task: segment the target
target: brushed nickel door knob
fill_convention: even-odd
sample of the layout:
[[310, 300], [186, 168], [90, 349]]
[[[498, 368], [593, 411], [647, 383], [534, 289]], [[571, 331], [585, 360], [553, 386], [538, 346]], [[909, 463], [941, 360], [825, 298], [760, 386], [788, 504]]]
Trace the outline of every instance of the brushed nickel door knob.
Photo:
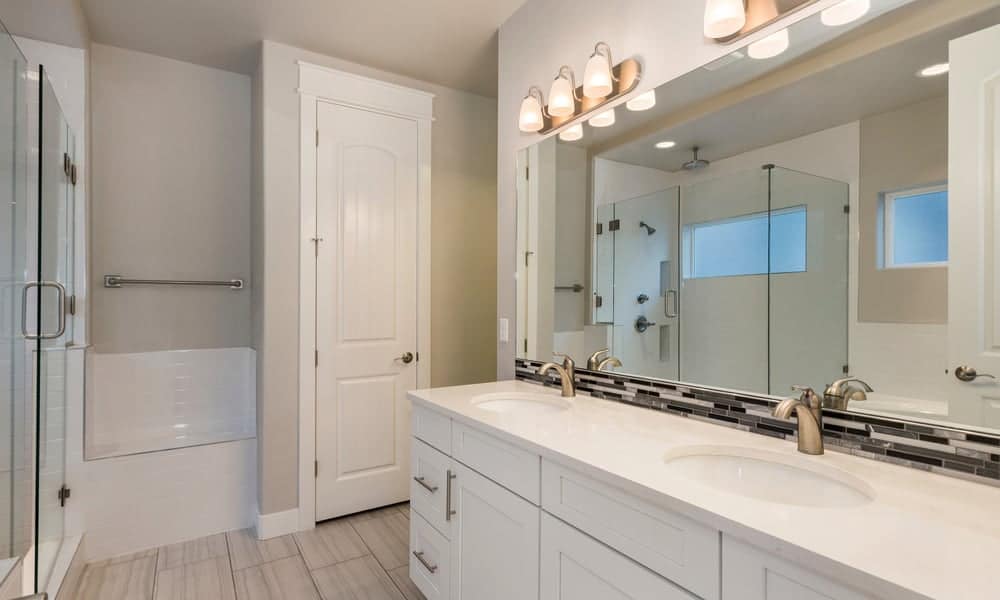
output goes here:
[[414, 359], [414, 354], [411, 352], [406, 352], [398, 358], [405, 364], [410, 364]]

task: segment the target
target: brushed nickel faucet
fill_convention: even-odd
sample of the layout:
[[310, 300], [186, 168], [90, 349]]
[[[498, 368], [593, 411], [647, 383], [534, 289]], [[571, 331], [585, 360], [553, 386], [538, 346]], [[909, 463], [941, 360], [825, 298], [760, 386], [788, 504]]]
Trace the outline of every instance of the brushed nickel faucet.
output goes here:
[[867, 400], [867, 392], [872, 392], [874, 391], [870, 385], [860, 379], [853, 377], [847, 377], [835, 381], [828, 386], [824, 392], [823, 407], [828, 408], [846, 410], [850, 401], [863, 401]]
[[568, 398], [575, 397], [576, 393], [575, 370], [575, 363], [569, 355], [558, 353], [553, 354], [564, 358], [562, 367], [554, 362], [546, 362], [538, 369], [538, 374], [543, 376], [547, 375], [550, 370], [554, 370], [560, 375], [562, 396]]
[[820, 455], [824, 453], [824, 448], [822, 424], [822, 401], [809, 386], [795, 386], [791, 389], [802, 392], [799, 398], [788, 398], [780, 402], [773, 410], [773, 415], [778, 418], [789, 419], [795, 411], [798, 425], [798, 451], [809, 455]]
[[616, 357], [610, 356], [603, 358], [601, 357], [611, 351], [608, 347], [594, 352], [588, 359], [587, 366], [588, 370], [597, 371], [606, 370], [607, 367], [621, 367], [623, 366], [620, 360]]

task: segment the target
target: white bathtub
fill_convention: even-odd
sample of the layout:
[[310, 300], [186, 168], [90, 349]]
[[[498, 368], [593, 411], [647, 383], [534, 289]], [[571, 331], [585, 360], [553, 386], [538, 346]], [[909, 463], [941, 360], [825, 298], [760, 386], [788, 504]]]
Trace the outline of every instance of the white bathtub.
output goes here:
[[85, 407], [85, 458], [89, 460], [252, 438], [256, 435], [255, 378], [255, 352], [249, 348], [224, 348], [117, 354], [88, 353], [87, 388]]

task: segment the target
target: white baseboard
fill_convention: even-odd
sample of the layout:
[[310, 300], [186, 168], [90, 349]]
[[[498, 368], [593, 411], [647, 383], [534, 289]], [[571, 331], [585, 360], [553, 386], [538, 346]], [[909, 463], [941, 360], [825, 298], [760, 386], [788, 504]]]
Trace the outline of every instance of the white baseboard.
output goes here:
[[255, 530], [257, 538], [261, 540], [265, 540], [299, 531], [299, 510], [298, 507], [284, 511], [257, 515]]

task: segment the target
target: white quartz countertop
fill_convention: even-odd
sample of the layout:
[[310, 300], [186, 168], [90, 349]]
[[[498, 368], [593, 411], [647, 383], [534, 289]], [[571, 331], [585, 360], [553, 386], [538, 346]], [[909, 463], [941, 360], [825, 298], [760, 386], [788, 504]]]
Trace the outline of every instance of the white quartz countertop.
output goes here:
[[[1000, 488], [974, 483], [827, 450], [825, 455], [812, 457], [797, 452], [795, 443], [580, 394], [568, 410], [539, 414], [496, 413], [476, 407], [469, 399], [482, 393], [525, 392], [558, 395], [560, 391], [517, 380], [410, 392], [413, 402], [527, 447], [546, 458], [616, 485], [667, 508], [676, 510], [743, 540], [875, 596], [887, 598], [1000, 599], [1000, 582], [995, 571], [1000, 565]], [[830, 508], [772, 503], [709, 487], [664, 466], [666, 453], [697, 445], [730, 446], [781, 453], [798, 460], [820, 462], [824, 468], [837, 468], [864, 481], [875, 494], [872, 502], [859, 506]]]

